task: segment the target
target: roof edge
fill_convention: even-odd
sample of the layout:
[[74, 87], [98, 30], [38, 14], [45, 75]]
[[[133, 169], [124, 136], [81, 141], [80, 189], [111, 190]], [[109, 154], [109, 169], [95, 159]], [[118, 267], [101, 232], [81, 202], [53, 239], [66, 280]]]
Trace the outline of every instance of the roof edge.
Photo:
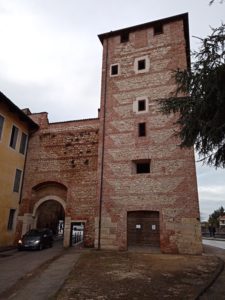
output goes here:
[[184, 13], [161, 19], [159, 19], [145, 23], [124, 28], [113, 31], [108, 32], [101, 34], [98, 35], [98, 37], [102, 44], [103, 44], [104, 39], [121, 34], [122, 32], [126, 32], [126, 31], [130, 32], [135, 31], [139, 29], [142, 29], [150, 27], [157, 23], [167, 23], [172, 22], [176, 20], [183, 19], [188, 25], [188, 12]]
[[2, 102], [9, 106], [10, 109], [14, 112], [18, 114], [21, 120], [22, 121], [26, 122], [32, 130], [37, 130], [39, 128], [38, 124], [37, 124], [30, 118], [17, 106], [7, 97], [0, 91], [0, 102]]

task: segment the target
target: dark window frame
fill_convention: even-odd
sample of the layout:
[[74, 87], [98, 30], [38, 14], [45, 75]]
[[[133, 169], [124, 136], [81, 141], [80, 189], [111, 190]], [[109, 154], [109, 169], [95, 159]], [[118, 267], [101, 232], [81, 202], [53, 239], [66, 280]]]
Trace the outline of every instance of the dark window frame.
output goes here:
[[8, 230], [13, 230], [14, 220], [16, 209], [10, 209], [9, 214], [7, 229]]
[[17, 128], [14, 124], [12, 127], [11, 133], [10, 142], [9, 146], [14, 149], [16, 149], [17, 140], [19, 131], [18, 126]]
[[1, 114], [0, 116], [0, 141], [2, 138], [3, 130], [5, 119]]
[[16, 169], [15, 177], [14, 179], [13, 192], [15, 192], [19, 193], [20, 189], [21, 182], [22, 176], [22, 170], [18, 169]]
[[28, 139], [28, 135], [22, 132], [20, 144], [20, 148], [19, 151], [21, 154], [25, 154], [27, 146]]

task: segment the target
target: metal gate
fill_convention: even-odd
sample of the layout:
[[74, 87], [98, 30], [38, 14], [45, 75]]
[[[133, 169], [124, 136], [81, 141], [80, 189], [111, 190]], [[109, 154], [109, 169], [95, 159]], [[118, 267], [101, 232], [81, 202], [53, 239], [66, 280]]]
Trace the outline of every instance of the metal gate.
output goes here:
[[128, 246], [145, 246], [160, 247], [160, 239], [159, 216], [159, 212], [155, 211], [134, 211], [132, 212], [128, 212], [127, 219], [127, 232]]

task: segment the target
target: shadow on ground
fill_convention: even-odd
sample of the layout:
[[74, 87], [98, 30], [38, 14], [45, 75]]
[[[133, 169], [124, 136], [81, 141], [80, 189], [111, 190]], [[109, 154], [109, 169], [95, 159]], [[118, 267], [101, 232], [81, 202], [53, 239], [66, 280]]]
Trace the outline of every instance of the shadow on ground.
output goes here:
[[199, 294], [210, 281], [219, 268], [221, 262], [216, 256], [199, 256], [177, 255], [153, 254], [145, 253], [106, 251], [94, 251], [83, 254], [74, 268], [61, 290], [55, 298], [59, 300], [72, 299], [82, 300], [93, 299], [97, 299], [106, 300], [111, 299], [172, 299], [174, 300], [179, 299], [196, 299]]

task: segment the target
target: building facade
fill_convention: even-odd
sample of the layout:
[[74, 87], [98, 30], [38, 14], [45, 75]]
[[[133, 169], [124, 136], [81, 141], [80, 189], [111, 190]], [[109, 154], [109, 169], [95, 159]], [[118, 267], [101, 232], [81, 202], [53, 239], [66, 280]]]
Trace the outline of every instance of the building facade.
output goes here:
[[28, 139], [30, 133], [39, 127], [30, 119], [3, 94], [0, 92], [0, 247], [12, 245], [15, 238], [16, 223], [16, 219], [18, 212], [23, 175]]
[[104, 249], [115, 249], [124, 250], [133, 246], [148, 246], [160, 248], [162, 253], [183, 253], [198, 254], [202, 252], [198, 197], [193, 149], [181, 149], [176, 135], [175, 115], [166, 116], [161, 114], [159, 103], [160, 99], [167, 99], [176, 88], [173, 71], [190, 67], [189, 48], [188, 15], [183, 14], [172, 17], [100, 35], [99, 38], [103, 45], [101, 104], [99, 118], [95, 119], [56, 123], [49, 124], [46, 113], [31, 114], [30, 118], [39, 125], [39, 129], [30, 139], [17, 231], [18, 237], [32, 227], [47, 227], [56, 228], [59, 221], [64, 223], [64, 247], [70, 246], [72, 225], [81, 222], [84, 226], [84, 245]]

